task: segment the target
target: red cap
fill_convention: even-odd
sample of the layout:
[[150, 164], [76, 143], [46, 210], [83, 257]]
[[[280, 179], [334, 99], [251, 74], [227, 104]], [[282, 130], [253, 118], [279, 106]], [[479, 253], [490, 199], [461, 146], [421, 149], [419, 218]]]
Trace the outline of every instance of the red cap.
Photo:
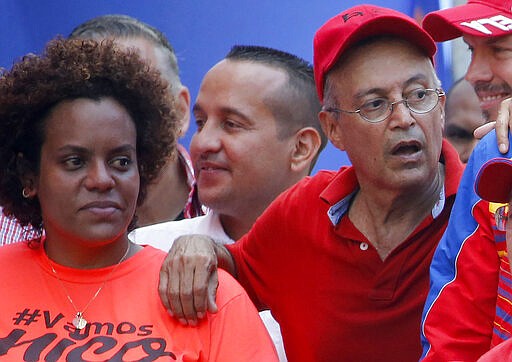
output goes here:
[[469, 0], [467, 4], [432, 12], [426, 15], [423, 21], [423, 26], [437, 42], [450, 40], [461, 36], [465, 34], [481, 37], [495, 37], [505, 35], [512, 34], [512, 0]]
[[505, 203], [509, 202], [512, 190], [512, 160], [510, 159], [497, 157], [487, 161], [480, 169], [477, 175], [475, 183], [475, 192], [483, 199], [490, 202]]
[[326, 74], [344, 52], [357, 43], [367, 38], [377, 35], [393, 35], [408, 41], [421, 49], [432, 59], [436, 51], [435, 43], [428, 33], [422, 29], [414, 19], [398, 11], [373, 5], [357, 5], [337, 15], [326, 22], [316, 33], [314, 39], [314, 71], [317, 90], [320, 101], [323, 102], [323, 89]]

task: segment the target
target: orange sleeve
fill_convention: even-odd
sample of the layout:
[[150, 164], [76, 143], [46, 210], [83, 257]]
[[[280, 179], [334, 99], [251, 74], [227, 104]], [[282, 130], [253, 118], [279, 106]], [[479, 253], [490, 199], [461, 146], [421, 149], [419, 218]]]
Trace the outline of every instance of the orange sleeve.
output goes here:
[[211, 320], [211, 339], [209, 361], [229, 362], [252, 361], [258, 362], [263, 361], [273, 362], [278, 360], [274, 345], [255, 307], [241, 286], [223, 270], [219, 270], [219, 289], [217, 295], [217, 302], [219, 310], [216, 314], [208, 315]]

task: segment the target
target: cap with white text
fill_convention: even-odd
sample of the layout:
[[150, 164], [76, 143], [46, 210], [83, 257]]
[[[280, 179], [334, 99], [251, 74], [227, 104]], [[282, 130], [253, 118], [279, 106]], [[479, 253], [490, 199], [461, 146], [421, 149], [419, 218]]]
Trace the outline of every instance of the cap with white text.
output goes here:
[[422, 24], [425, 30], [438, 42], [450, 40], [466, 34], [479, 37], [497, 37], [512, 34], [512, 0], [468, 0], [467, 4], [432, 12], [426, 15]]
[[512, 192], [512, 159], [497, 157], [486, 162], [480, 169], [477, 175], [475, 183], [475, 192], [483, 199], [490, 202], [503, 203], [508, 203]]
[[419, 47], [426, 55], [432, 59], [436, 51], [435, 43], [429, 34], [412, 18], [398, 11], [373, 5], [363, 4], [348, 9], [328, 20], [316, 33], [314, 39], [314, 66], [315, 80], [319, 99], [323, 103], [323, 92], [325, 76], [345, 51], [357, 43], [367, 38], [378, 35], [392, 35], [403, 39]]

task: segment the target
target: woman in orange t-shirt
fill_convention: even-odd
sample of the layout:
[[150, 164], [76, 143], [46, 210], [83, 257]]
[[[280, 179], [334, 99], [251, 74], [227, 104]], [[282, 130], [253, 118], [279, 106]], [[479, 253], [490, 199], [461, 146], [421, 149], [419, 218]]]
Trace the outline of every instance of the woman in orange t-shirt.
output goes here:
[[254, 307], [241, 287], [225, 273], [220, 272], [218, 302], [220, 312], [209, 316], [195, 327], [185, 327], [168, 315], [158, 296], [158, 273], [165, 254], [151, 247], [132, 244], [126, 235], [135, 226], [135, 207], [143, 200], [147, 186], [157, 175], [167, 156], [176, 150], [177, 120], [166, 96], [166, 84], [133, 53], [122, 52], [110, 41], [66, 40], [58, 39], [50, 42], [43, 56], [27, 56], [0, 77], [0, 204], [6, 213], [14, 216], [24, 225], [31, 225], [41, 237], [0, 248], [0, 289], [7, 298], [0, 298], [0, 360], [143, 361], [277, 361], [273, 345]]

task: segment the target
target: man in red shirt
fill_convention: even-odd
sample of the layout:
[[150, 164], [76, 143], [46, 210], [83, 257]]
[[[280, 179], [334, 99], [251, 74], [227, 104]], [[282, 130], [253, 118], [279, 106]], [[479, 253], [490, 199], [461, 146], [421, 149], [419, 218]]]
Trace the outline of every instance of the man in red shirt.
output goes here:
[[416, 361], [420, 356], [419, 330], [421, 313], [428, 288], [428, 269], [433, 252], [446, 226], [463, 166], [454, 148], [442, 139], [445, 98], [432, 63], [436, 47], [430, 36], [411, 18], [393, 10], [370, 5], [360, 5], [347, 10], [327, 21], [317, 32], [314, 41], [314, 66], [317, 89], [323, 108], [319, 115], [325, 133], [336, 147], [347, 152], [352, 164], [337, 171], [323, 171], [298, 183], [275, 200], [256, 222], [250, 231], [233, 245], [221, 246], [204, 237], [184, 237], [176, 241], [169, 255], [171, 262], [166, 267], [181, 283], [173, 283], [170, 300], [163, 294], [164, 303], [171, 306], [172, 313], [186, 323], [192, 323], [207, 310], [215, 311], [216, 264], [234, 274], [260, 309], [270, 309], [280, 324], [289, 361], [354, 361], [385, 360]]

